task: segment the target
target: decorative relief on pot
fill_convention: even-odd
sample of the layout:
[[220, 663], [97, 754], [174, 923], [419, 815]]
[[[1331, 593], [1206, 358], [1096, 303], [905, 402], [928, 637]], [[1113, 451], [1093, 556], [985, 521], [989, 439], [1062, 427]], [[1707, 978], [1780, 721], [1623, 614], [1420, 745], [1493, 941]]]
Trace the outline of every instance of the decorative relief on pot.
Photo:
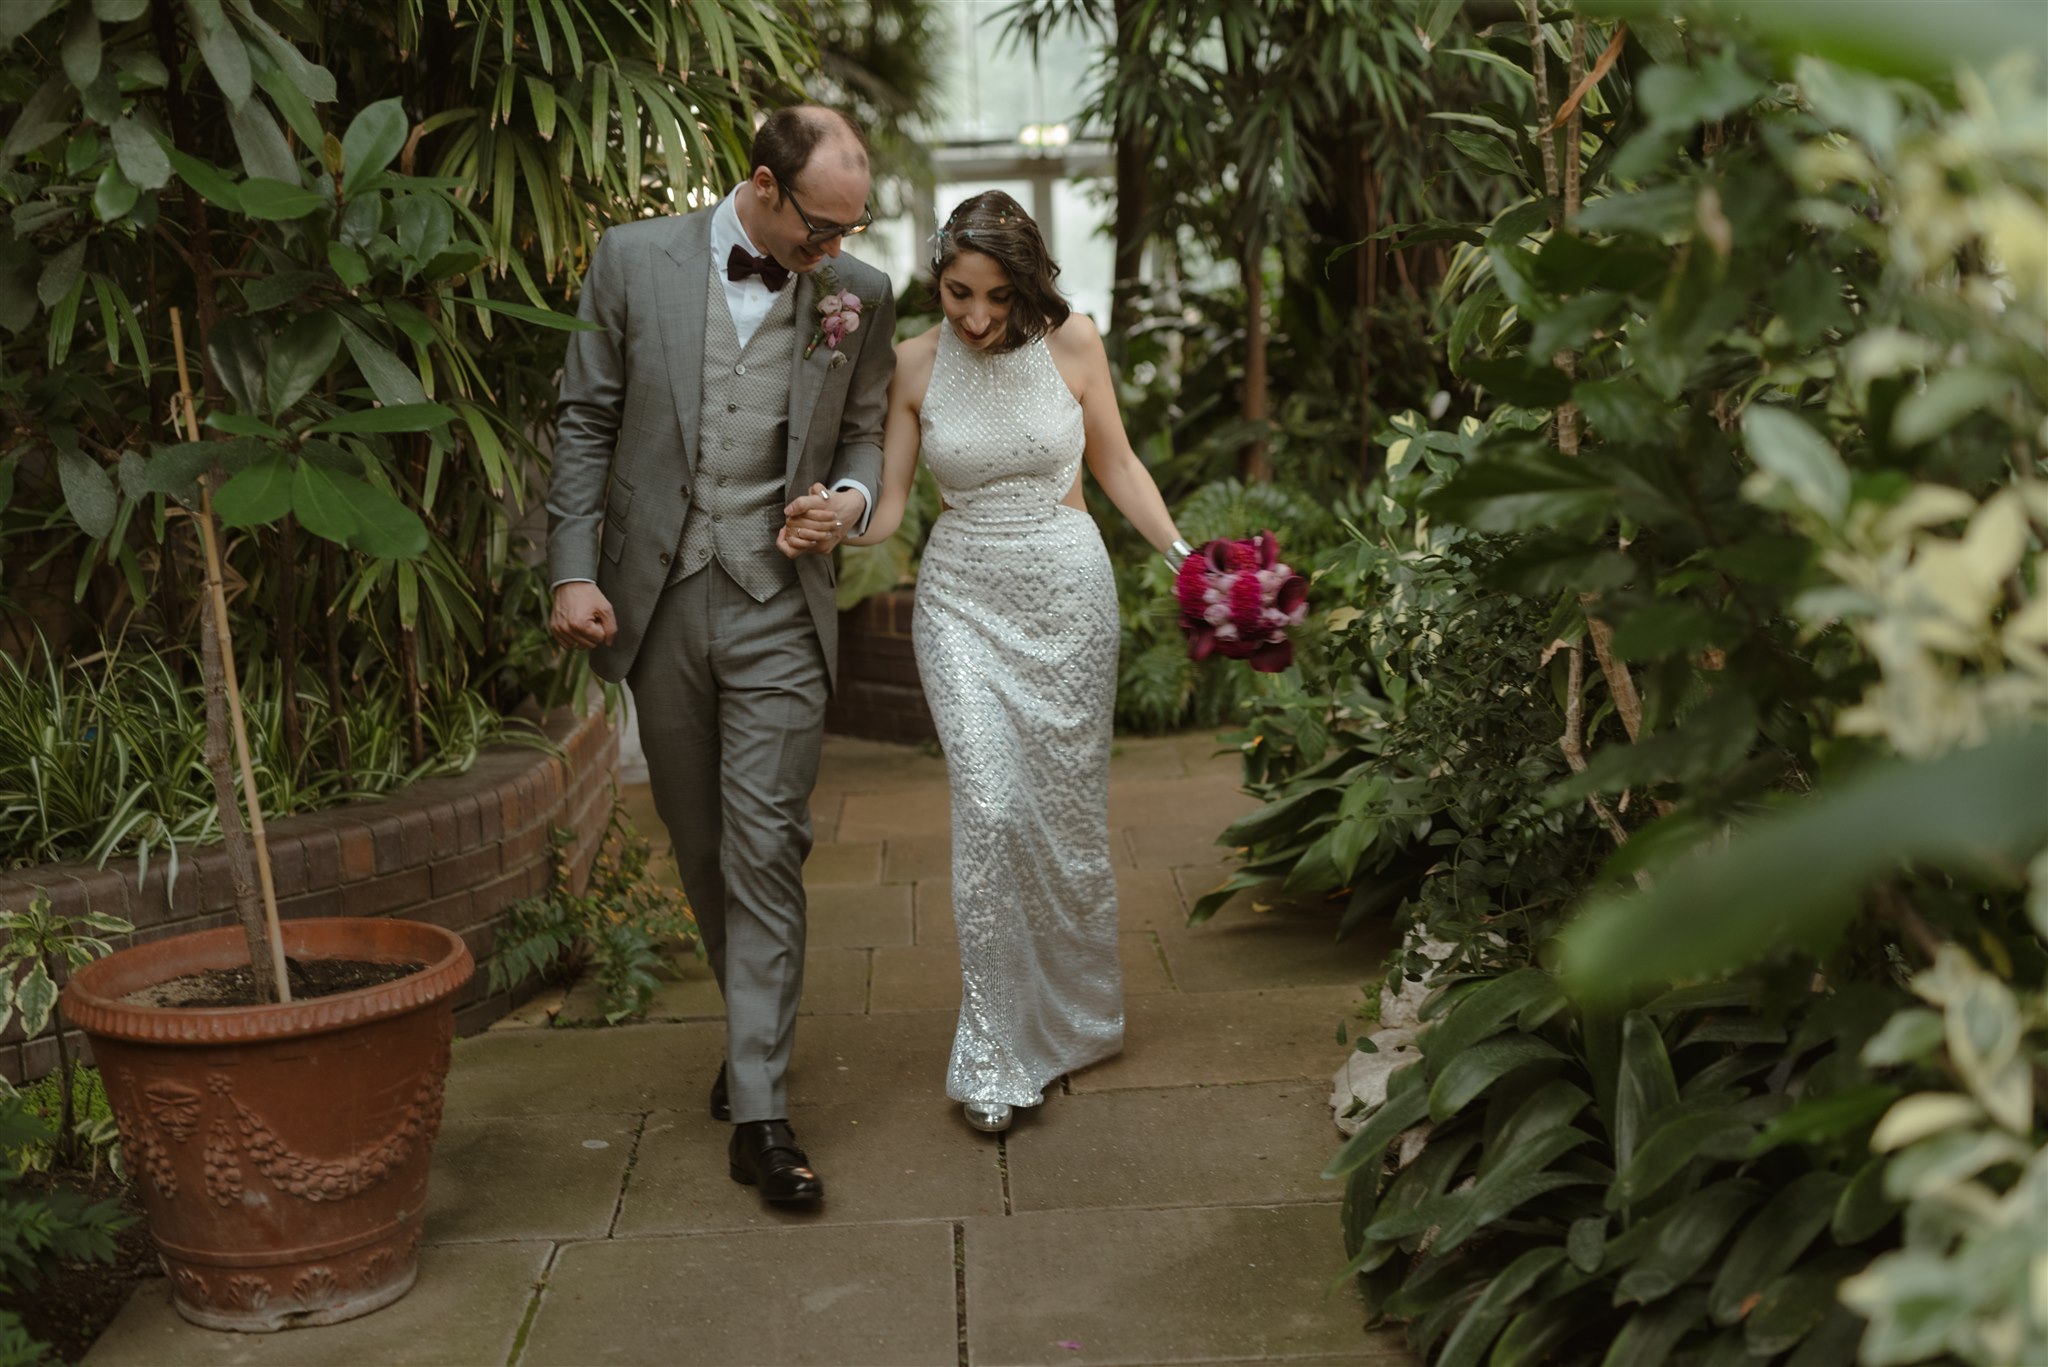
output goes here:
[[197, 1128], [203, 1097], [199, 1092], [172, 1082], [158, 1080], [143, 1091], [149, 1114], [154, 1124], [176, 1142], [182, 1143], [190, 1138]]
[[332, 1269], [324, 1266], [314, 1266], [304, 1270], [294, 1280], [292, 1286], [293, 1294], [302, 1301], [323, 1304], [337, 1298], [341, 1288], [341, 1280]]
[[190, 1268], [181, 1266], [174, 1271], [173, 1280], [178, 1289], [179, 1296], [188, 1302], [203, 1307], [213, 1305], [210, 1288], [201, 1276]]
[[252, 1274], [239, 1274], [229, 1279], [226, 1285], [224, 1299], [229, 1306], [246, 1311], [257, 1311], [263, 1309], [271, 1300], [271, 1288], [267, 1278]]
[[373, 1289], [383, 1284], [390, 1276], [397, 1265], [398, 1254], [388, 1246], [372, 1251], [364, 1261], [358, 1277], [359, 1285], [365, 1289]]
[[204, 1099], [184, 1088], [166, 1084], [154, 1084], [143, 1093], [147, 1101], [137, 1099], [134, 1078], [124, 1070], [108, 1083], [110, 1091], [116, 1086], [125, 1091], [130, 1101], [125, 1112], [136, 1123], [118, 1128], [123, 1160], [130, 1171], [145, 1174], [164, 1200], [176, 1199], [179, 1185], [169, 1152], [160, 1138], [158, 1117], [158, 1093], [165, 1094], [164, 1110], [175, 1115], [184, 1115], [178, 1097], [189, 1097], [194, 1108]]
[[221, 1117], [213, 1122], [203, 1154], [203, 1179], [207, 1193], [219, 1206], [227, 1207], [240, 1197], [243, 1189], [243, 1175], [236, 1157], [234, 1132], [227, 1120]]
[[406, 1163], [418, 1149], [430, 1144], [438, 1132], [443, 1108], [443, 1075], [432, 1070], [423, 1077], [393, 1132], [342, 1159], [318, 1159], [292, 1152], [264, 1119], [229, 1094], [240, 1133], [241, 1146], [257, 1170], [283, 1191], [310, 1202], [343, 1200], [373, 1188]]

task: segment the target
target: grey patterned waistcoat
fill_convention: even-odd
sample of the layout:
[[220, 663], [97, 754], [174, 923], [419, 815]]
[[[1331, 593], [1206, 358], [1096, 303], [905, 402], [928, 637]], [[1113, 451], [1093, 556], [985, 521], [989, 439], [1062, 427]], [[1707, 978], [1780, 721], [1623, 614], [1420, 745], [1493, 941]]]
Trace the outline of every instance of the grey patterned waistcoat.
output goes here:
[[724, 283], [713, 268], [707, 298], [699, 450], [689, 508], [668, 583], [676, 583], [705, 568], [714, 558], [753, 599], [764, 602], [797, 578], [795, 566], [775, 546], [776, 533], [783, 524], [788, 466], [788, 424], [794, 343], [794, 288], [785, 288], [745, 348], [741, 348], [725, 297]]

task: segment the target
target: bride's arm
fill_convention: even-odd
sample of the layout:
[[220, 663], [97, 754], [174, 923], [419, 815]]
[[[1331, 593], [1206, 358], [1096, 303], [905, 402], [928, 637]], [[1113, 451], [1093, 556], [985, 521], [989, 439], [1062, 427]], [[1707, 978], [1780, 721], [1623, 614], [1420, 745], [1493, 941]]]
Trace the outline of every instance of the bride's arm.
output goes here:
[[1066, 373], [1078, 376], [1085, 431], [1087, 468], [1114, 505], [1157, 551], [1165, 555], [1181, 537], [1151, 474], [1133, 450], [1122, 423], [1113, 380], [1103, 342], [1093, 322], [1086, 315], [1074, 313], [1053, 336], [1052, 343]]
[[930, 343], [933, 333], [906, 340], [897, 347], [897, 366], [890, 386], [883, 438], [883, 472], [877, 506], [864, 535], [847, 537], [843, 544], [865, 546], [887, 541], [900, 526], [906, 508], [921, 443], [919, 413], [930, 379], [936, 349]]

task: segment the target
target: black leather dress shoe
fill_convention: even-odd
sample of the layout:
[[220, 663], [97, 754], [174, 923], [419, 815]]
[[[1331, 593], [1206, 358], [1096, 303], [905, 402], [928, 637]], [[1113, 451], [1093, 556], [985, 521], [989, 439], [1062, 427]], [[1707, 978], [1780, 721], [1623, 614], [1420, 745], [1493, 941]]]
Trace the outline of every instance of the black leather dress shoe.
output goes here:
[[726, 1066], [723, 1062], [710, 1091], [709, 1110], [712, 1118], [719, 1121], [728, 1122], [732, 1119], [728, 1088]]
[[730, 1174], [735, 1182], [757, 1186], [764, 1200], [777, 1204], [814, 1202], [823, 1196], [823, 1182], [809, 1166], [807, 1156], [796, 1147], [792, 1131], [785, 1120], [743, 1122], [737, 1125], [729, 1149]]

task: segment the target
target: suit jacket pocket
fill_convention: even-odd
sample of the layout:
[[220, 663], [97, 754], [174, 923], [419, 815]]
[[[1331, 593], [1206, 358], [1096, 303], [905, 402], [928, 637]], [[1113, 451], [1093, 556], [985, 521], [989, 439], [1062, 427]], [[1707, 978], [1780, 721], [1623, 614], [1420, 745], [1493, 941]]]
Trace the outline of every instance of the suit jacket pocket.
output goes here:
[[604, 557], [615, 564], [620, 560], [629, 526], [629, 519], [634, 493], [631, 487], [620, 483], [615, 480], [607, 501], [601, 541], [601, 550]]

